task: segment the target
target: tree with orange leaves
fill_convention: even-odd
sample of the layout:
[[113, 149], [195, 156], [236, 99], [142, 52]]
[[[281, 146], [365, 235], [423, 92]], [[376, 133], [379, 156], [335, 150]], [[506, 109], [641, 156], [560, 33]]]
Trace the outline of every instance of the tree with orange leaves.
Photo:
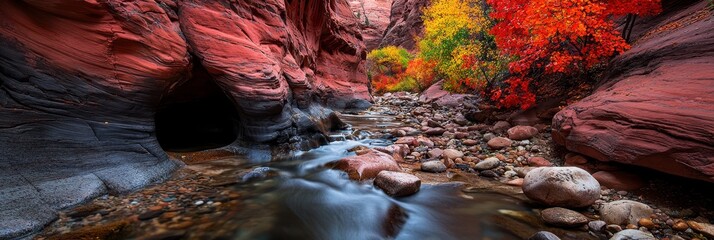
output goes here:
[[587, 71], [616, 55], [628, 50], [629, 46], [621, 34], [615, 28], [614, 18], [626, 15], [652, 15], [661, 12], [660, 0], [495, 0], [486, 0], [492, 8], [491, 17], [498, 22], [491, 30], [496, 39], [496, 43], [502, 53], [517, 59], [509, 65], [511, 77], [505, 81], [511, 86], [494, 92], [492, 98], [504, 107], [520, 106], [526, 109], [535, 103], [535, 97], [531, 90], [531, 83], [544, 77], [556, 75], [587, 78]]

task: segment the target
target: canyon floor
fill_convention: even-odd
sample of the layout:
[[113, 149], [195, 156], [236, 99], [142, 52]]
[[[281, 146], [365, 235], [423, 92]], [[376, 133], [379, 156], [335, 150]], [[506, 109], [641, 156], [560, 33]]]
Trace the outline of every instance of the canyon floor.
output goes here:
[[[351, 128], [330, 134], [330, 144], [310, 151], [294, 152], [278, 161], [238, 156], [226, 148], [194, 152], [174, 152], [169, 155], [187, 165], [167, 180], [129, 194], [103, 196], [83, 205], [60, 213], [60, 217], [34, 239], [293, 239], [297, 238], [350, 239], [421, 239], [429, 237], [445, 239], [549, 239], [546, 230], [562, 239], [649, 239], [714, 239], [714, 185], [686, 180], [647, 170], [596, 162], [567, 151], [553, 144], [548, 123], [534, 125], [537, 132], [522, 131], [519, 137], [505, 121], [488, 124], [470, 122], [464, 117], [475, 98], [463, 97], [444, 103], [420, 103], [416, 94], [396, 93], [377, 97], [373, 106], [364, 112], [340, 115]], [[586, 207], [568, 209], [550, 208], [526, 198], [522, 185], [526, 174], [536, 167], [550, 167], [574, 165], [592, 172], [616, 173], [614, 177], [600, 177], [601, 195], [595, 203]], [[374, 186], [372, 180], [351, 180], [342, 171], [329, 169], [330, 164], [341, 159], [363, 155], [365, 151], [378, 151], [377, 158], [389, 158], [398, 163], [399, 171], [419, 177], [423, 185], [415, 195], [391, 198]], [[619, 224], [605, 223], [623, 214], [627, 219]], [[606, 207], [614, 202], [630, 204], [626, 208]], [[360, 168], [366, 171], [380, 166], [368, 163]], [[604, 185], [620, 186], [629, 190], [611, 189]], [[617, 176], [621, 172], [632, 173], [624, 178]]]

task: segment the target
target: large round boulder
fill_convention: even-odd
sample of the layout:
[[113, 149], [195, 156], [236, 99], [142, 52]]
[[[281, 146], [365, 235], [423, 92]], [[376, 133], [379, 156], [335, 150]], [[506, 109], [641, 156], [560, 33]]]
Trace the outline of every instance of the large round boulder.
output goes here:
[[534, 169], [526, 174], [522, 188], [525, 194], [528, 198], [543, 204], [551, 206], [568, 207], [585, 207], [594, 203], [600, 196], [600, 186], [596, 179], [592, 177], [589, 173], [579, 168], [573, 167], [544, 167]]

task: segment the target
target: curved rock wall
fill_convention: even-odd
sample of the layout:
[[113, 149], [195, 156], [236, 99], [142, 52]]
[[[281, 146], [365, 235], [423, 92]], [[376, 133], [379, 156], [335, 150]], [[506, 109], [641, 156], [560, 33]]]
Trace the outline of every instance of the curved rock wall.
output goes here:
[[154, 115], [161, 98], [189, 79], [194, 56], [233, 101], [240, 115], [241, 132], [243, 140], [264, 142], [285, 141], [298, 134], [324, 131], [333, 126], [331, 109], [365, 108], [371, 100], [364, 71], [364, 50], [356, 20], [345, 1], [332, 0], [278, 1], [179, 0], [97, 1], [24, 0], [0, 2], [0, 204], [0, 238], [15, 237], [37, 230], [56, 217], [56, 211], [106, 193], [128, 191], [166, 177], [179, 163], [170, 161], [155, 139]]
[[415, 37], [421, 36], [423, 29], [422, 10], [431, 3], [429, 0], [393, 0], [389, 25], [382, 38], [380, 45], [380, 47], [390, 46], [390, 45], [403, 47], [409, 50], [414, 50], [416, 47]]
[[553, 120], [554, 139], [569, 149], [602, 161], [612, 161], [641, 166], [672, 174], [714, 182], [714, 30], [714, 19], [712, 10], [706, 8], [707, 1], [699, 1], [693, 4], [687, 4], [683, 1], [672, 1], [663, 15], [640, 21], [636, 28], [644, 28], [630, 50], [614, 60], [607, 82], [588, 97], [558, 113]]

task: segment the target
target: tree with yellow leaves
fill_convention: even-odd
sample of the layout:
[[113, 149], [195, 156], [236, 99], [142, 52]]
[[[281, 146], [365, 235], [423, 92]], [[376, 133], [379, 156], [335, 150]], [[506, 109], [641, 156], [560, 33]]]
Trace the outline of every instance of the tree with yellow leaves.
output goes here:
[[452, 91], [461, 92], [469, 90], [477, 90], [482, 91], [492, 83], [501, 79], [506, 72], [509, 59], [499, 54], [493, 37], [488, 33], [493, 25], [486, 12], [488, 6], [481, 0], [434, 0], [430, 6], [424, 10], [424, 35], [419, 39], [418, 44], [420, 52], [418, 57], [437, 63], [436, 69], [440, 76], [445, 79], [445, 88]]

